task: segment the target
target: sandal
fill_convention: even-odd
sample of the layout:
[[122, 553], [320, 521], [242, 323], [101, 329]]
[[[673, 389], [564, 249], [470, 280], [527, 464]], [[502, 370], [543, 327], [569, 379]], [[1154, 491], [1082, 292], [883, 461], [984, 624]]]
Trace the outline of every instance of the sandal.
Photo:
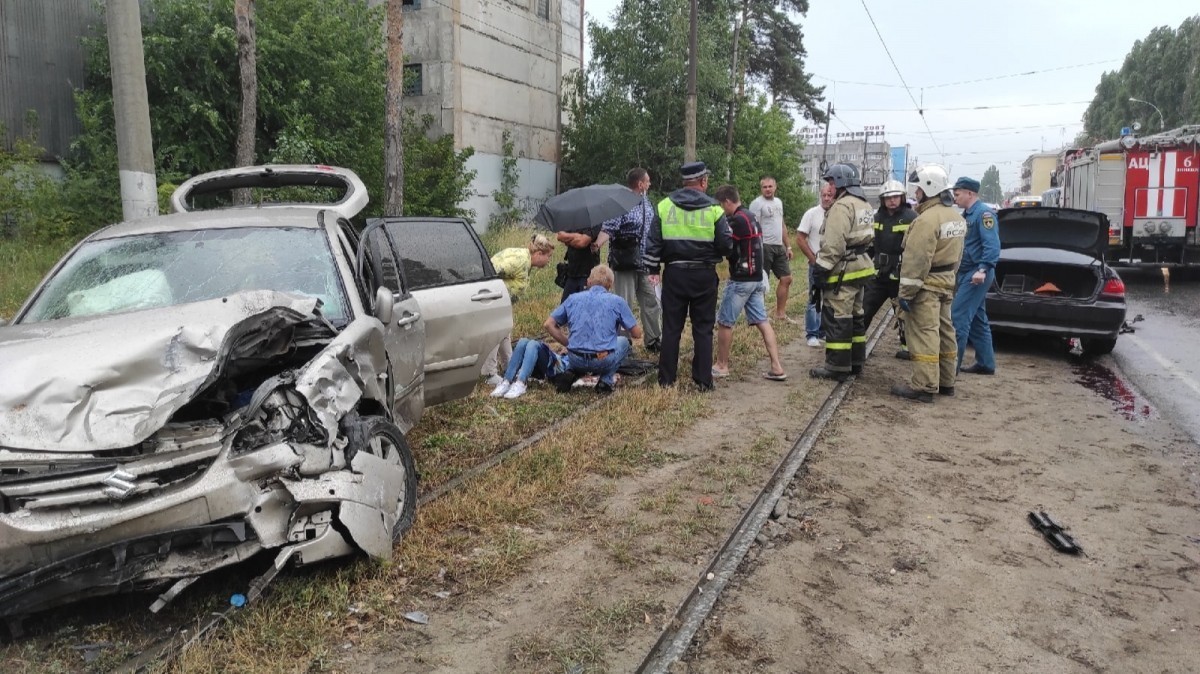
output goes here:
[[787, 373], [777, 373], [766, 372], [762, 374], [762, 378], [774, 381], [787, 381]]
[[713, 378], [725, 378], [729, 376], [729, 371], [723, 371], [719, 370], [714, 367], [711, 370], [711, 374]]

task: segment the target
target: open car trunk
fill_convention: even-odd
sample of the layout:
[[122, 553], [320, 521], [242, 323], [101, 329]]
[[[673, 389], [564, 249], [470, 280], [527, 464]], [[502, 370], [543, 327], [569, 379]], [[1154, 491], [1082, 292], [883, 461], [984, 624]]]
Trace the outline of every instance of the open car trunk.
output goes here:
[[1001, 260], [997, 266], [996, 283], [1000, 295], [1019, 296], [1026, 298], [1059, 298], [1092, 299], [1098, 294], [1102, 286], [1101, 267], [1097, 265], [1088, 267], [1028, 261], [1009, 261]]

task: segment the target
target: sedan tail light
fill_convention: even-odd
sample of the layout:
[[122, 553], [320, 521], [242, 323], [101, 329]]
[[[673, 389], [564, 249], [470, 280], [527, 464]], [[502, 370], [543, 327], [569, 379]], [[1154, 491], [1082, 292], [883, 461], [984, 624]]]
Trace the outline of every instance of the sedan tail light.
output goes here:
[[1116, 298], [1124, 298], [1125, 294], [1125, 285], [1121, 279], [1116, 277], [1109, 277], [1106, 281], [1100, 293], [1101, 296]]

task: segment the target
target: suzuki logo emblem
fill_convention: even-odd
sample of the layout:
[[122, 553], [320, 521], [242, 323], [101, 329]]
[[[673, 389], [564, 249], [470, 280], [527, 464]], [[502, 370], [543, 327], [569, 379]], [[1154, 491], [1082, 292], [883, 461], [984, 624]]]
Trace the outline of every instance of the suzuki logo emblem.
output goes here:
[[107, 487], [102, 491], [110, 499], [118, 501], [123, 500], [128, 497], [131, 493], [137, 489], [137, 485], [134, 481], [137, 476], [122, 469], [118, 468], [106, 477], [102, 482]]

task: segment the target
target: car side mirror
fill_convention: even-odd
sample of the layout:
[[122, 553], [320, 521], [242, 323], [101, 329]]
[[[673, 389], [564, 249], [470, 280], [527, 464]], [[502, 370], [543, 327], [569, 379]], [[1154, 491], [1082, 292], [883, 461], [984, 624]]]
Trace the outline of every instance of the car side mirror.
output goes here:
[[376, 318], [386, 325], [390, 324], [393, 318], [395, 299], [393, 292], [388, 288], [381, 286], [376, 290], [375, 299], [374, 314]]

